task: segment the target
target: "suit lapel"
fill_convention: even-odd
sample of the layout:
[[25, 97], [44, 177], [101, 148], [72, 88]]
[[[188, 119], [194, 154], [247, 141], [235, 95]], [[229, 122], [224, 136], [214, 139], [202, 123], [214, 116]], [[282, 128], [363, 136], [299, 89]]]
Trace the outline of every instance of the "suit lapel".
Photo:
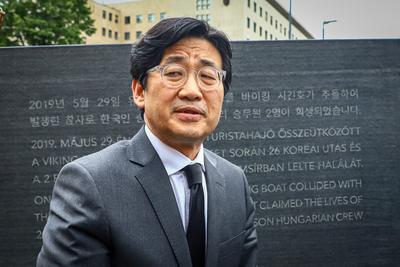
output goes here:
[[207, 251], [206, 266], [217, 266], [219, 247], [220, 240], [219, 235], [222, 224], [223, 212], [223, 205], [225, 197], [225, 181], [224, 177], [220, 174], [216, 167], [216, 161], [208, 155], [205, 150], [205, 160], [206, 176], [207, 184], [208, 200], [208, 204], [207, 245]]
[[128, 158], [132, 161], [144, 167], [135, 176], [141, 185], [150, 201], [160, 223], [166, 235], [174, 253], [178, 263], [181, 266], [191, 266], [190, 254], [186, 239], [186, 235], [182, 223], [174, 194], [168, 176], [162, 163], [158, 155], [155, 151], [142, 128], [136, 136], [131, 140], [131, 144], [128, 148]]

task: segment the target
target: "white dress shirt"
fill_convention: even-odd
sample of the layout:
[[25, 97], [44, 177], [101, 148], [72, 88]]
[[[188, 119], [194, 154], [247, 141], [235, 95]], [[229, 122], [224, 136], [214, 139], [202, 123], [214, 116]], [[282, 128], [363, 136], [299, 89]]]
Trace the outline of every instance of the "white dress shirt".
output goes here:
[[201, 145], [198, 155], [196, 157], [193, 161], [180, 152], [164, 143], [152, 133], [150, 129], [145, 124], [145, 133], [158, 154], [165, 168], [170, 180], [170, 182], [174, 192], [177, 204], [185, 231], [187, 231], [189, 217], [190, 191], [185, 174], [182, 170], [185, 166], [196, 163], [200, 164], [203, 170], [202, 179], [202, 184], [204, 195], [205, 233], [207, 233], [207, 209], [208, 199], [206, 182], [205, 177], [205, 173], [203, 145]]

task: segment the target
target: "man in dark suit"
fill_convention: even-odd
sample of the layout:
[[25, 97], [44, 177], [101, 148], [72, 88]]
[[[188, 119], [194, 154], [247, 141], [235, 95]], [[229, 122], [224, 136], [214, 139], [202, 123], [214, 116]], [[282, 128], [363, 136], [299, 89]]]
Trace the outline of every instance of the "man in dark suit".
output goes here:
[[205, 22], [190, 18], [174, 18], [160, 21], [133, 47], [131, 57], [132, 91], [135, 104], [142, 110], [145, 125], [131, 140], [119, 142], [99, 152], [86, 156], [68, 164], [61, 170], [54, 188], [49, 217], [43, 233], [43, 246], [38, 257], [37, 266], [210, 266], [256, 266], [257, 233], [253, 223], [254, 209], [245, 175], [241, 169], [202, 147], [203, 140], [216, 128], [220, 116], [224, 94], [229, 90], [231, 79], [231, 48], [228, 40], [223, 33], [212, 28]]

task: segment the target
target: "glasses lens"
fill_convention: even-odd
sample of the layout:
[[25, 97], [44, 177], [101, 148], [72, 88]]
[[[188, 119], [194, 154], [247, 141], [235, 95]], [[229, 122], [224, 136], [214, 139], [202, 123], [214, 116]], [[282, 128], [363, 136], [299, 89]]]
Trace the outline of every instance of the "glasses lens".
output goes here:
[[181, 86], [186, 80], [187, 71], [181, 66], [177, 65], [168, 65], [163, 69], [162, 76], [162, 77], [167, 86], [172, 87], [176, 87]]
[[214, 89], [219, 85], [221, 78], [218, 71], [215, 68], [211, 67], [205, 67], [201, 68], [198, 74], [198, 77], [199, 81], [204, 89], [206, 90], [210, 90]]
[[[164, 83], [167, 87], [175, 89], [181, 86], [186, 83], [188, 76], [188, 72], [183, 66], [176, 64], [170, 64], [160, 68], [162, 77]], [[197, 81], [199, 86], [204, 90], [212, 90], [216, 89], [219, 85], [222, 79], [220, 72], [216, 69], [210, 66], [206, 66], [202, 68], [197, 72]]]

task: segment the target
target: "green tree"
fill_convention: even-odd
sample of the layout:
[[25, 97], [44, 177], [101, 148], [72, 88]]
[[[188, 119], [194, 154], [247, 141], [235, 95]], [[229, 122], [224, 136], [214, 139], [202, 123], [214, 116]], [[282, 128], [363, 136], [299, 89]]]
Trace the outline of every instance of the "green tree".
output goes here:
[[44, 45], [67, 44], [76, 44], [83, 43], [85, 38], [84, 34], [91, 36], [96, 30], [93, 26], [94, 21], [90, 16], [91, 12], [86, 0], [0, 0], [0, 6], [6, 13], [2, 29], [0, 31], [0, 46], [27, 45]]

